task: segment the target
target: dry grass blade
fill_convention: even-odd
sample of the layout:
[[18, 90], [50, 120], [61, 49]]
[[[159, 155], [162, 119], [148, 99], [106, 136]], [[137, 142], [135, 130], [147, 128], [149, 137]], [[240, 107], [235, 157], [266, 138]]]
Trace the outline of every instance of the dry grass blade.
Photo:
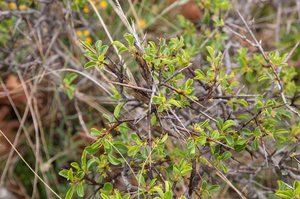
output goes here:
[[26, 161], [21, 155], [18, 151], [6, 136], [0, 129], [0, 131], [1, 135], [7, 140], [14, 150], [19, 156], [22, 160], [27, 166], [34, 174], [51, 192], [58, 198], [63, 199], [48, 185], [47, 185], [45, 181], [34, 171]]

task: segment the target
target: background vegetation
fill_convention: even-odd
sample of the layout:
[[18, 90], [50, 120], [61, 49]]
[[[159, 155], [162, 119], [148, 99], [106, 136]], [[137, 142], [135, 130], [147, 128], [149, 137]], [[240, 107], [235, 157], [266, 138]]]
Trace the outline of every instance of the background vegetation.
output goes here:
[[[0, 6], [0, 129], [4, 133], [0, 138], [0, 198], [56, 198], [55, 191], [60, 197], [87, 198], [173, 198], [299, 198], [300, 186], [299, 154], [298, 149], [300, 128], [299, 75], [300, 1], [235, 1], [223, 0], [167, 1], [144, 0], [138, 1], [120, 1], [121, 11], [116, 2], [111, 0], [1, 0]], [[4, 135], [12, 142], [19, 156], [6, 140]], [[43, 182], [31, 171], [30, 166]], [[19, 155], [23, 157], [27, 165], [20, 159]]]

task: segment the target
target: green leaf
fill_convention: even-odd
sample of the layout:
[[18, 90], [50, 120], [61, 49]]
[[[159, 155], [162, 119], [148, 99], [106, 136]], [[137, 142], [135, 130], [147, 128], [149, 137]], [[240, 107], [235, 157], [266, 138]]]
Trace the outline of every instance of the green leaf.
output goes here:
[[82, 184], [80, 184], [82, 183], [78, 184], [76, 190], [77, 188], [77, 194], [79, 197], [83, 197], [84, 195], [84, 189]]
[[96, 66], [97, 65], [96, 62], [92, 61], [91, 61], [87, 63], [86, 63], [84, 67], [84, 69], [88, 69]]
[[190, 165], [186, 165], [180, 172], [181, 176], [185, 176], [188, 172], [192, 170], [192, 167]]
[[167, 140], [168, 136], [168, 134], [164, 135], [165, 136], [161, 139], [161, 143], [162, 141], [163, 143]]
[[102, 133], [96, 129], [94, 128], [92, 128], [91, 131], [91, 136], [100, 136], [104, 133]]
[[243, 100], [237, 100], [234, 102], [241, 104], [246, 107], [248, 106], [248, 105], [247, 101]]
[[74, 94], [72, 90], [68, 89], [65, 90], [65, 91], [68, 96], [68, 97], [71, 101], [74, 97]]
[[213, 185], [207, 190], [211, 193], [215, 192], [221, 187], [218, 185]]
[[231, 135], [227, 135], [226, 138], [226, 140], [229, 146], [232, 146], [234, 144], [234, 140], [232, 136]]
[[197, 144], [204, 145], [206, 142], [206, 137], [205, 136], [201, 136], [197, 138], [196, 141]]
[[218, 130], [214, 130], [216, 131], [213, 131], [210, 137], [215, 140], [217, 140], [218, 139], [220, 135]]
[[195, 152], [196, 152], [195, 148], [195, 144], [193, 140], [192, 140], [188, 143], [187, 148], [188, 148], [187, 152], [189, 157], [192, 158], [195, 156]]
[[111, 164], [116, 165], [118, 165], [122, 162], [113, 156], [109, 154], [108, 155], [108, 159]]
[[287, 117], [291, 119], [293, 118], [292, 113], [290, 111], [286, 110], [281, 110], [277, 112], [277, 113]]
[[72, 186], [68, 191], [65, 197], [65, 199], [71, 199], [75, 191], [75, 186]]
[[208, 51], [211, 58], [214, 58], [215, 54], [215, 53], [212, 47], [208, 46], [206, 46], [207, 50]]
[[59, 175], [67, 179], [68, 179], [68, 171], [64, 170], [63, 170], [59, 172]]
[[129, 46], [133, 46], [134, 44], [134, 38], [131, 34], [125, 33], [124, 36], [127, 40], [129, 45]]
[[70, 84], [77, 78], [77, 74], [76, 73], [72, 73], [68, 75], [68, 79]]
[[102, 41], [100, 40], [98, 40], [95, 44], [96, 50], [99, 56], [101, 54], [100, 51], [102, 45]]
[[202, 190], [205, 190], [207, 186], [207, 182], [205, 181], [203, 181], [201, 186]]
[[115, 107], [114, 112], [114, 116], [117, 118], [121, 117], [119, 115], [122, 104], [123, 103], [119, 104]]
[[78, 163], [76, 162], [72, 162], [70, 165], [76, 169], [79, 170], [81, 169]]
[[164, 195], [164, 199], [172, 199], [173, 197], [173, 195], [171, 191], [166, 191]]
[[129, 148], [128, 152], [128, 156], [133, 156], [140, 150], [140, 146], [134, 146], [130, 147], [127, 148]]
[[[114, 145], [113, 150], [117, 153], [126, 154], [128, 151], [128, 149], [126, 145], [121, 141], [114, 141], [113, 144]], [[118, 151], [115, 149], [116, 147], [118, 150]]]
[[153, 96], [153, 97], [152, 99], [153, 103], [157, 104], [161, 104], [162, 102], [162, 97]]
[[145, 180], [143, 176], [139, 174], [138, 173], [137, 178], [138, 181], [142, 186], [146, 186]]
[[115, 41], [110, 44], [113, 45], [117, 46], [121, 48], [121, 47], [125, 47], [126, 49], [125, 45], [118, 41]]
[[113, 190], [113, 185], [111, 183], [107, 182], [108, 183], [105, 183], [103, 188], [104, 190], [109, 192]]
[[237, 124], [232, 120], [227, 120], [224, 124], [223, 128], [222, 126], [222, 131], [223, 131], [229, 127]]
[[156, 117], [154, 114], [151, 118], [151, 124], [154, 126], [158, 124], [158, 120], [157, 122]]
[[255, 139], [252, 143], [252, 148], [254, 151], [258, 150], [259, 146], [258, 141]]
[[85, 148], [85, 150], [87, 153], [88, 154], [93, 155], [99, 151], [100, 147], [96, 147], [94, 148], [91, 146], [89, 146]]
[[267, 75], [265, 74], [263, 75], [258, 78], [258, 82], [262, 81], [263, 80], [271, 79], [272, 78]]
[[73, 182], [73, 172], [71, 167], [70, 170], [68, 172], [68, 179]]
[[254, 131], [254, 136], [257, 137], [261, 137], [262, 135], [262, 134], [259, 128], [257, 126]]
[[119, 47], [118, 54], [121, 54], [125, 52], [129, 52], [129, 50], [125, 47], [121, 47], [120, 49]]
[[228, 151], [227, 151], [223, 153], [221, 157], [223, 161], [224, 161], [230, 158], [232, 154]]
[[240, 132], [240, 134], [250, 136], [252, 136], [253, 133], [248, 129], [242, 129]]
[[109, 47], [106, 45], [105, 45], [101, 47], [100, 51], [100, 55], [105, 55]]
[[142, 150], [142, 155], [146, 160], [148, 158], [149, 154], [147, 147], [144, 147]]
[[172, 99], [171, 99], [167, 102], [170, 104], [172, 104], [178, 107], [181, 107], [181, 105], [179, 101]]

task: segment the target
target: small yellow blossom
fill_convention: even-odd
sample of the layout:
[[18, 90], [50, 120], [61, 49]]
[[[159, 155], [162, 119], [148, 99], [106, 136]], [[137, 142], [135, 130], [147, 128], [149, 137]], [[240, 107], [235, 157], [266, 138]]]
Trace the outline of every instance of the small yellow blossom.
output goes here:
[[15, 49], [18, 45], [18, 43], [14, 43], [14, 44]]
[[89, 34], [89, 31], [87, 30], [85, 30], [83, 34], [86, 36], [90, 35]]
[[97, 9], [101, 9], [105, 10], [107, 7], [107, 2], [105, 1], [93, 0], [92, 2], [94, 3]]
[[26, 5], [21, 5], [20, 4], [19, 9], [23, 11], [24, 10], [26, 10]]
[[17, 8], [16, 4], [12, 2], [9, 3], [9, 8], [12, 10], [16, 10]]
[[141, 25], [141, 26], [143, 29], [146, 25], [146, 20], [141, 18], [140, 17], [139, 21]]
[[92, 38], [91, 37], [87, 37], [86, 40], [86, 42], [91, 43], [92, 42]]
[[88, 7], [86, 5], [83, 10], [83, 12], [88, 13], [89, 11]]
[[107, 7], [107, 2], [106, 1], [102, 1], [101, 0], [100, 5], [102, 9], [106, 9]]
[[[138, 19], [142, 29], [143, 28], [146, 26], [146, 20], [142, 18], [140, 18]], [[136, 23], [135, 25], [135, 28], [138, 29], [139, 29], [139, 27]]]
[[82, 36], [82, 31], [78, 30], [77, 31], [76, 33], [78, 37], [79, 35], [79, 37]]

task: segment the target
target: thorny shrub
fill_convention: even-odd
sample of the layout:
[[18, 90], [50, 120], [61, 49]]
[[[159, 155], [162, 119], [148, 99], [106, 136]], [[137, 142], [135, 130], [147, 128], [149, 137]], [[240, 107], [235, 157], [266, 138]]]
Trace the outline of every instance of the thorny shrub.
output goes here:
[[[131, 54], [117, 64], [105, 54], [110, 46], [104, 44], [99, 40], [94, 45], [79, 40], [85, 51], [85, 56], [90, 60], [83, 68], [88, 69], [97, 67], [109, 74], [115, 79], [108, 82], [113, 85], [111, 100], [118, 103], [112, 115], [103, 115], [107, 120], [109, 128], [98, 130], [94, 128], [91, 132], [97, 139], [83, 151], [81, 162], [72, 162], [70, 170], [62, 170], [59, 174], [69, 180], [71, 186], [65, 198], [71, 198], [76, 191], [78, 196], [84, 197], [84, 187], [89, 184], [95, 186], [95, 190], [90, 196], [100, 195], [101, 198], [130, 198], [132, 194], [142, 198], [191, 198], [194, 192], [200, 199], [211, 195], [223, 186], [210, 179], [213, 172], [218, 176], [242, 198], [246, 198], [240, 188], [233, 184], [238, 181], [231, 172], [238, 176], [247, 173], [257, 173], [260, 169], [274, 167], [278, 169], [285, 175], [293, 176], [293, 168], [284, 164], [288, 157], [296, 157], [291, 153], [298, 145], [300, 128], [299, 113], [293, 106], [298, 97], [299, 88], [292, 79], [296, 74], [294, 67], [288, 66], [287, 61], [291, 54], [275, 52], [266, 53], [254, 36], [246, 22], [245, 24], [254, 42], [224, 26], [224, 21], [214, 17], [215, 26], [227, 29], [235, 35], [243, 39], [260, 51], [249, 56], [247, 47], [237, 50], [237, 54], [234, 58], [240, 67], [232, 69], [223, 64], [226, 50], [218, 51], [207, 45], [205, 49], [206, 64], [200, 68], [193, 67], [191, 59], [205, 50], [196, 47], [197, 38], [185, 34], [168, 40], [161, 36], [157, 43], [141, 41], [135, 31], [134, 23], [130, 26], [133, 32], [123, 35], [127, 42], [113, 41], [111, 45], [118, 47], [117, 55]], [[292, 188], [278, 179], [279, 188], [275, 194], [270, 194], [268, 198], [299, 198], [300, 186], [297, 180]], [[252, 158], [258, 158], [257, 154], [263, 157], [261, 166], [259, 170], [254, 169], [239, 161], [238, 157], [247, 155]], [[275, 159], [277, 145], [296, 143], [295, 147], [279, 161]], [[139, 74], [132, 73], [125, 63], [133, 59], [139, 68]], [[196, 31], [191, 23], [180, 17], [182, 26], [187, 30]], [[66, 91], [71, 100], [76, 87], [71, 86]], [[68, 86], [76, 76], [70, 75], [64, 82]], [[186, 186], [186, 190], [182, 196], [177, 195], [177, 190]], [[120, 179], [124, 188], [115, 187]], [[257, 94], [252, 87], [259, 87]], [[243, 21], [243, 17], [238, 13]]]

